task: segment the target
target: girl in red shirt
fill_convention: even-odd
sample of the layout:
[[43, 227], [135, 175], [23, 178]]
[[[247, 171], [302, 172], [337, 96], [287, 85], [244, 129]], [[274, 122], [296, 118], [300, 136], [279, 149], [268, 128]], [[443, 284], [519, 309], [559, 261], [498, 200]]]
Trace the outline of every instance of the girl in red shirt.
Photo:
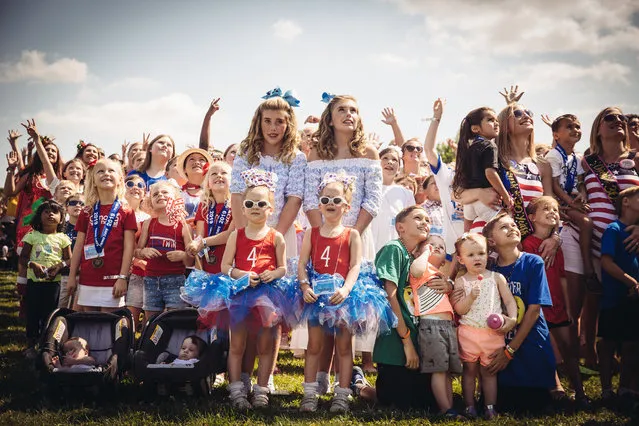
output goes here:
[[150, 202], [152, 217], [144, 222], [134, 257], [147, 260], [144, 275], [144, 299], [143, 308], [148, 317], [166, 310], [186, 307], [186, 303], [180, 299], [180, 288], [184, 285], [186, 267], [193, 265], [195, 259], [185, 251], [185, 246], [191, 242], [191, 231], [185, 220], [185, 213], [181, 196], [178, 188], [167, 181], [160, 181], [150, 186]]
[[[242, 211], [247, 221], [246, 227], [232, 231], [228, 239], [222, 262], [222, 271], [234, 280], [230, 289], [229, 309], [231, 330], [228, 360], [229, 387], [231, 403], [236, 408], [264, 407], [268, 405], [268, 381], [275, 359], [274, 347], [279, 334], [277, 329], [287, 317], [290, 305], [277, 281], [286, 275], [286, 249], [283, 235], [265, 224], [273, 211], [275, 186], [277, 175], [257, 169], [250, 169], [241, 173], [247, 186], [244, 196]], [[249, 329], [259, 329], [257, 336], [258, 374], [257, 385], [253, 386], [253, 400], [251, 405], [247, 398], [247, 392], [241, 379], [243, 357], [246, 349]]]
[[327, 173], [320, 184], [319, 209], [323, 219], [322, 226], [309, 229], [304, 236], [298, 266], [298, 278], [304, 301], [302, 319], [307, 319], [309, 337], [305, 362], [304, 397], [300, 406], [301, 411], [317, 411], [319, 386], [317, 378], [323, 346], [334, 334], [340, 375], [339, 385], [335, 389], [330, 412], [343, 412], [349, 409], [348, 399], [352, 393], [350, 386], [353, 365], [352, 348], [352, 335], [372, 330], [372, 325], [382, 324], [381, 329], [392, 327], [396, 320], [380, 287], [367, 285], [368, 276], [359, 272], [362, 258], [362, 243], [358, 230], [342, 225], [342, 217], [350, 208], [355, 177], [342, 174]]
[[121, 164], [108, 159], [101, 159], [88, 171], [85, 186], [86, 206], [79, 216], [76, 225], [77, 237], [74, 247], [67, 286], [70, 296], [74, 293], [77, 285], [76, 276], [79, 269], [79, 292], [77, 302], [79, 308], [85, 311], [96, 311], [111, 312], [124, 305], [124, 296], [127, 291], [127, 281], [135, 244], [136, 220], [134, 211], [126, 204]]

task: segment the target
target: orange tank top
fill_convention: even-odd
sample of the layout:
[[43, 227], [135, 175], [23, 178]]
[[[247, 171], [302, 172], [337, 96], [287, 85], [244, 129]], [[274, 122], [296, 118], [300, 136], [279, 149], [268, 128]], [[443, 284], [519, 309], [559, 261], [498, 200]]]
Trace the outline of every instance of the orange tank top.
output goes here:
[[345, 279], [350, 268], [350, 236], [351, 228], [345, 228], [341, 234], [332, 238], [322, 237], [318, 226], [311, 229], [311, 260], [314, 270], [321, 274], [333, 274], [338, 273]]
[[271, 228], [262, 240], [253, 240], [248, 238], [245, 233], [245, 228], [241, 228], [237, 230], [235, 261], [235, 267], [241, 270], [256, 272], [258, 274], [268, 270], [275, 270], [277, 267], [277, 261], [275, 243], [275, 231]]

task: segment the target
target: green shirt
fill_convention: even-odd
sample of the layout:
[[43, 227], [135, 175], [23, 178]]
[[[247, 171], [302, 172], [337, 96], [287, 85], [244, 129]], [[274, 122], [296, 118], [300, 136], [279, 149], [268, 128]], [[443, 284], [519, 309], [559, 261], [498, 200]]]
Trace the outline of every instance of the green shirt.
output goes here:
[[[34, 230], [23, 236], [23, 242], [32, 246], [29, 260], [48, 268], [56, 265], [63, 260], [63, 249], [71, 245], [71, 241], [67, 235], [63, 233], [45, 234]], [[27, 279], [34, 281], [61, 281], [61, 274], [59, 274], [52, 280], [48, 278], [41, 279], [36, 277], [34, 271], [30, 268], [27, 269]]]
[[[397, 285], [396, 295], [403, 319], [410, 331], [413, 344], [417, 349], [417, 326], [419, 318], [413, 316], [409, 310], [407, 303], [411, 303], [410, 288], [408, 281], [409, 270], [412, 260], [410, 255], [399, 240], [391, 240], [376, 254], [375, 265], [378, 277], [382, 282], [389, 281]], [[380, 363], [401, 366], [407, 364], [402, 341], [396, 329], [389, 334], [377, 337], [373, 354], [373, 361]]]

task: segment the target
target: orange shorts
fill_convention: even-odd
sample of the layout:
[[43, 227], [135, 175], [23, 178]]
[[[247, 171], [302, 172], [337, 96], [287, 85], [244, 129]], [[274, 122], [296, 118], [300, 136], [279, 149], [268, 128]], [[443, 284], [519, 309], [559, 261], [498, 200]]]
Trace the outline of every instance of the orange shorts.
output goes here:
[[477, 362], [478, 359], [483, 367], [490, 364], [492, 360], [488, 357], [497, 350], [505, 347], [505, 340], [504, 335], [494, 330], [487, 328], [479, 328], [466, 325], [460, 324], [457, 331], [458, 333], [459, 355], [462, 362]]

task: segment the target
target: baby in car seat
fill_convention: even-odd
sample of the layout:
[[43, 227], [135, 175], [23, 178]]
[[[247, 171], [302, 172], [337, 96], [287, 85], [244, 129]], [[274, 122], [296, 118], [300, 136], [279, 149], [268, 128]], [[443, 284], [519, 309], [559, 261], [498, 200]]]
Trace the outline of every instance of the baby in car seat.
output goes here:
[[95, 366], [97, 363], [95, 359], [89, 355], [89, 348], [88, 343], [84, 338], [78, 337], [70, 337], [62, 346], [62, 360], [57, 356], [53, 356], [52, 361], [54, 367], [59, 369], [62, 368], [89, 369]]

